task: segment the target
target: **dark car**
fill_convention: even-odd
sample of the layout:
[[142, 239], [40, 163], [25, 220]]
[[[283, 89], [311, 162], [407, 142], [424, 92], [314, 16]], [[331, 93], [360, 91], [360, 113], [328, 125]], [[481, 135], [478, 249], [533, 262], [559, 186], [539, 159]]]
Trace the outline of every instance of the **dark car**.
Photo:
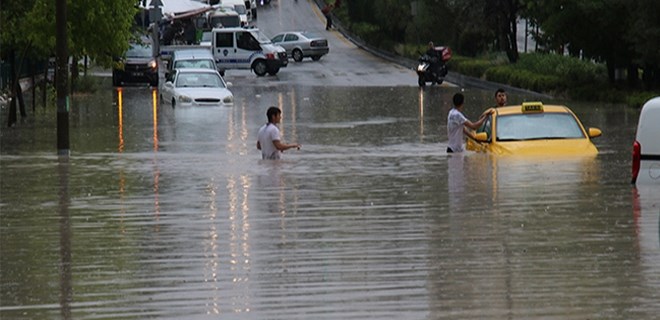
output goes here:
[[287, 54], [297, 62], [302, 61], [304, 57], [311, 57], [313, 61], [318, 61], [321, 57], [329, 52], [328, 43], [327, 39], [313, 32], [295, 31], [288, 32], [285, 32], [275, 35], [271, 40], [274, 44], [282, 46], [286, 50]]
[[113, 69], [113, 86], [120, 86], [125, 83], [148, 83], [152, 86], [158, 86], [159, 81], [158, 62], [153, 56], [152, 47], [150, 43], [132, 43], [122, 59], [121, 58]]

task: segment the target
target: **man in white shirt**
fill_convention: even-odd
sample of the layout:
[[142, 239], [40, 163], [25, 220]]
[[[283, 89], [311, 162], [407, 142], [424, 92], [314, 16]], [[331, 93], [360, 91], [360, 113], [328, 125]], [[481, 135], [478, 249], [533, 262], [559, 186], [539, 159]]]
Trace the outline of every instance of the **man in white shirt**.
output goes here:
[[467, 127], [475, 130], [481, 126], [486, 119], [488, 114], [484, 114], [477, 122], [472, 122], [463, 115], [464, 99], [464, 95], [460, 93], [456, 93], [453, 97], [453, 103], [454, 107], [449, 111], [447, 123], [448, 137], [447, 153], [460, 152], [464, 151], [463, 143], [464, 141], [463, 134], [470, 134], [466, 128]]
[[268, 159], [273, 160], [280, 159], [281, 152], [292, 148], [296, 148], [299, 150], [302, 146], [299, 144], [286, 144], [281, 142], [280, 133], [279, 129], [277, 125], [281, 120], [281, 109], [274, 107], [270, 107], [267, 112], [268, 123], [261, 127], [258, 133], [258, 138], [256, 146], [258, 150], [261, 150], [262, 154], [262, 159]]

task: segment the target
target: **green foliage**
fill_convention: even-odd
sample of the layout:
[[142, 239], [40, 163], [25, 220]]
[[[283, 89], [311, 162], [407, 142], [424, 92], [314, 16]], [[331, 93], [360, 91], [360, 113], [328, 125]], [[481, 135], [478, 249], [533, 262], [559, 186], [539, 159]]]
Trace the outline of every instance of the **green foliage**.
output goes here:
[[479, 78], [483, 76], [489, 68], [496, 66], [492, 61], [487, 60], [473, 59], [463, 58], [463, 61], [453, 58], [450, 62], [449, 67], [451, 70], [455, 70], [460, 73], [470, 76]]
[[362, 22], [352, 24], [352, 31], [360, 38], [368, 41], [372, 44], [379, 47], [382, 43], [385, 37], [380, 31], [380, 27], [376, 25], [370, 23]]
[[626, 101], [627, 105], [637, 108], [641, 108], [644, 104], [645, 103], [652, 98], [657, 97], [659, 94], [656, 92], [636, 92], [628, 95]]
[[74, 80], [73, 86], [76, 92], [83, 93], [93, 93], [98, 90], [100, 86], [101, 78], [92, 76], [81, 76], [83, 77], [78, 77]]
[[512, 65], [505, 65], [503, 66], [497, 66], [487, 69], [485, 73], [485, 78], [490, 81], [509, 84], [509, 85], [534, 91], [541, 92], [552, 92], [560, 89], [561, 80], [559, 77], [552, 75], [538, 73], [528, 70], [516, 68]]

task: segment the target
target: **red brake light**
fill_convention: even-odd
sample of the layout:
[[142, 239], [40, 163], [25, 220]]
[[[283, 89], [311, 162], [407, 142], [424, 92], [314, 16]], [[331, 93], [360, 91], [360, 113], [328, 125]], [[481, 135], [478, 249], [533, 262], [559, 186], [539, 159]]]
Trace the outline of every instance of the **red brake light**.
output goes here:
[[641, 154], [641, 144], [637, 141], [635, 141], [633, 145], [632, 164], [632, 179], [631, 183], [635, 183], [638, 176], [640, 170]]

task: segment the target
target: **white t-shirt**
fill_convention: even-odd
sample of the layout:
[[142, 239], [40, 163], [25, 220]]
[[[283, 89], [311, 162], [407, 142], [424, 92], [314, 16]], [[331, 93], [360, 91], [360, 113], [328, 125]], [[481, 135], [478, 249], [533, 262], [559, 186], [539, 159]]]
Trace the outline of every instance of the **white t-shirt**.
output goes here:
[[280, 159], [281, 152], [277, 149], [273, 143], [274, 140], [280, 140], [280, 132], [277, 126], [273, 124], [269, 123], [260, 128], [258, 135], [258, 140], [260, 144], [261, 148], [262, 155], [262, 159], [268, 159], [273, 160]]
[[455, 108], [453, 108], [449, 111], [447, 123], [448, 137], [448, 147], [454, 152], [461, 152], [464, 150], [463, 145], [464, 138], [463, 137], [463, 133], [464, 123], [468, 120], [460, 111]]

